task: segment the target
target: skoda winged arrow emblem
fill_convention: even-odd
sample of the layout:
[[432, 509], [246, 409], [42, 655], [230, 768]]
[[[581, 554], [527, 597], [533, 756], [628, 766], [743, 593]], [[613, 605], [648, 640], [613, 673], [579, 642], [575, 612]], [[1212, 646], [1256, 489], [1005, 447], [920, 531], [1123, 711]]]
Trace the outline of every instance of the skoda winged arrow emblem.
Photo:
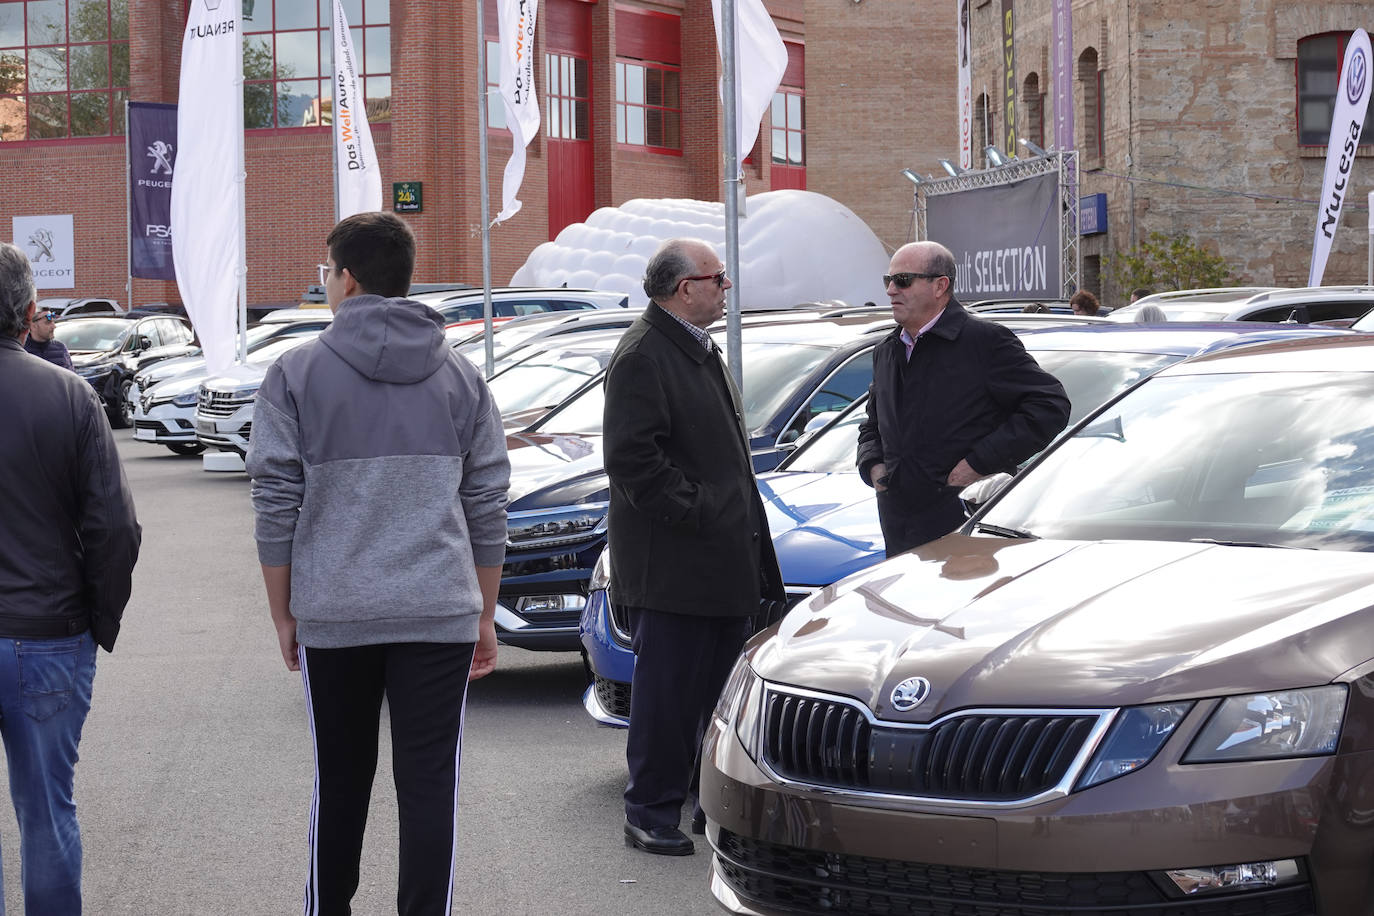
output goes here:
[[930, 695], [931, 689], [930, 681], [923, 677], [912, 677], [901, 682], [892, 690], [891, 701], [894, 708], [899, 711], [908, 711], [917, 707]]

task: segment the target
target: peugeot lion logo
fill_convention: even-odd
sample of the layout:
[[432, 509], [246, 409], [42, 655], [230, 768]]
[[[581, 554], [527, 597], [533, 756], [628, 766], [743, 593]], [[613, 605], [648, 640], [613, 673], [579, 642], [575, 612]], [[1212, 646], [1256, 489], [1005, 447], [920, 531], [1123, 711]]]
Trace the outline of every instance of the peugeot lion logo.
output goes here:
[[52, 261], [56, 260], [53, 253], [54, 238], [52, 232], [46, 228], [39, 228], [30, 237], [28, 241], [32, 248], [32, 258], [34, 262]]
[[1352, 57], [1347, 80], [1347, 98], [1351, 104], [1356, 104], [1364, 91], [1367, 74], [1368, 64], [1363, 48], [1357, 48]]
[[154, 175], [158, 174], [159, 169], [165, 170], [165, 174], [169, 176], [173, 174], [173, 168], [170, 158], [173, 149], [171, 145], [162, 140], [157, 140], [147, 148], [147, 156], [153, 160], [149, 173]]
[[901, 682], [892, 690], [891, 701], [894, 708], [899, 711], [908, 711], [917, 707], [930, 695], [931, 689], [930, 683], [925, 677], [912, 677]]

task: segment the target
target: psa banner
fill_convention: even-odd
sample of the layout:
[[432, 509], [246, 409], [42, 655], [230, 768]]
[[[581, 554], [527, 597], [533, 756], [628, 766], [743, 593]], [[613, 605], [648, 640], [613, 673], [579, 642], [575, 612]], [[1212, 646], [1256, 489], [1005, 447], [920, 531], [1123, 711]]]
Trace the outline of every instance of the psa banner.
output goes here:
[[1059, 209], [1058, 174], [1050, 173], [1011, 184], [926, 197], [928, 238], [949, 247], [957, 264], [955, 295], [966, 303], [991, 298], [1059, 299], [1061, 295], [1061, 266], [1059, 248]]
[[129, 273], [133, 278], [175, 280], [171, 235], [171, 193], [176, 144], [177, 106], [172, 104], [128, 102], [128, 131], [130, 254]]

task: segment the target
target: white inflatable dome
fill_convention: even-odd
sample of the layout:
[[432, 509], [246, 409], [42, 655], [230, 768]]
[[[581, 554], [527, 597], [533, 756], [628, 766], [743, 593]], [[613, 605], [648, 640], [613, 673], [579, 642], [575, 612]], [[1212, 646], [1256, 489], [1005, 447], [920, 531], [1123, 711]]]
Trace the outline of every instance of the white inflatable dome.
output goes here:
[[[869, 227], [845, 206], [819, 193], [795, 190], [781, 190], [751, 196], [746, 203], [747, 218], [739, 220], [740, 260], [737, 281], [742, 309], [785, 309], [809, 302], [838, 301], [854, 305], [887, 302], [881, 279], [889, 264], [889, 255]], [[539, 245], [509, 281], [512, 286], [565, 286], [608, 290], [628, 294], [632, 307], [641, 307], [648, 301], [641, 286], [645, 264], [661, 242], [672, 237], [695, 237], [711, 243], [725, 262], [724, 204], [684, 199], [632, 199], [619, 207], [598, 209], [584, 222], [566, 226], [555, 240]]]

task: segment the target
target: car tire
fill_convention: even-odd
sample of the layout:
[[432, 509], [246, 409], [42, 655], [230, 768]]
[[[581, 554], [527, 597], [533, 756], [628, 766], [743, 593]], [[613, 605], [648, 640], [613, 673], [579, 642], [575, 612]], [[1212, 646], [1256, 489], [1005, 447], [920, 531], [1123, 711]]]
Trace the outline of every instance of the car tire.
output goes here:
[[166, 447], [170, 449], [174, 454], [182, 456], [193, 456], [201, 454], [206, 450], [206, 446], [198, 442], [191, 443], [187, 442], [181, 442], [179, 443], [166, 443]]
[[133, 384], [132, 378], [127, 378], [118, 384], [116, 396], [113, 403], [107, 403], [107, 412], [112, 428], [119, 429], [126, 429], [133, 425], [134, 406], [129, 400], [128, 396]]

